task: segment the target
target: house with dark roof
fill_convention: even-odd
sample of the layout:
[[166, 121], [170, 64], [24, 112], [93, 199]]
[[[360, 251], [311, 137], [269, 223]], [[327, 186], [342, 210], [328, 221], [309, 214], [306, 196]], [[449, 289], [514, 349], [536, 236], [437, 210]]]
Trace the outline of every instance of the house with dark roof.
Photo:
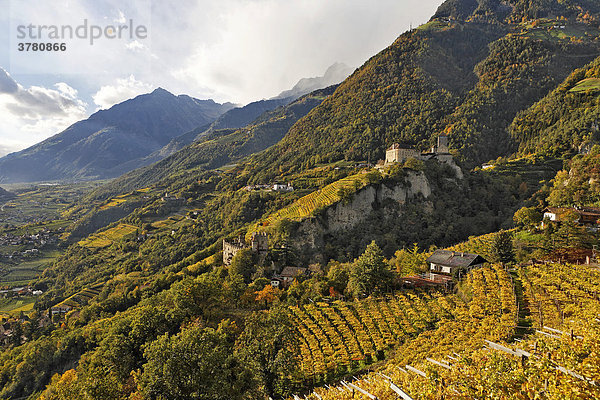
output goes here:
[[307, 268], [295, 267], [285, 267], [279, 277], [281, 278], [283, 285], [287, 287], [288, 286], [293, 282], [293, 280], [300, 276], [304, 275], [307, 271]]
[[477, 254], [445, 250], [436, 250], [426, 261], [430, 266], [429, 271], [431, 275], [442, 275], [450, 277], [454, 276], [459, 271], [465, 273], [475, 268], [481, 267], [488, 260]]

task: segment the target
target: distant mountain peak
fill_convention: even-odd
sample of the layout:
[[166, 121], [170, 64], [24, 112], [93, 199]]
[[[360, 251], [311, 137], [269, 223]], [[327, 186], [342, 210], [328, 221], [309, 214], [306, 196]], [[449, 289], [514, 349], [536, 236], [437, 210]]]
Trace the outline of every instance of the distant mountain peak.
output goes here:
[[273, 99], [296, 98], [314, 91], [328, 87], [332, 85], [338, 84], [347, 78], [353, 71], [353, 69], [344, 63], [336, 62], [328, 67], [323, 76], [308, 78], [303, 78], [298, 81], [292, 89], [284, 91]]
[[161, 87], [159, 87], [155, 89], [151, 94], [158, 94], [162, 95], [166, 94], [169, 95], [174, 96], [172, 93]]
[[350, 68], [347, 64], [340, 62], [335, 62], [335, 63], [328, 67], [324, 75], [325, 78], [334, 78], [336, 79], [341, 76], [345, 74], [349, 71], [351, 71], [351, 66]]

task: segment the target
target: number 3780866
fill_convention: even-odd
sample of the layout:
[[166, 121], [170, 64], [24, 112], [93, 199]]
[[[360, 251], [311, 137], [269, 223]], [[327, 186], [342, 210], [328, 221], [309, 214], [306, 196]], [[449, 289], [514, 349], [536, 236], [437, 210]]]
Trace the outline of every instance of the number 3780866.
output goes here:
[[37, 43], [18, 43], [18, 51], [24, 51], [28, 52], [31, 51], [36, 52], [53, 51], [57, 52], [62, 51], [62, 52], [66, 51], [67, 47], [66, 48], [66, 43]]

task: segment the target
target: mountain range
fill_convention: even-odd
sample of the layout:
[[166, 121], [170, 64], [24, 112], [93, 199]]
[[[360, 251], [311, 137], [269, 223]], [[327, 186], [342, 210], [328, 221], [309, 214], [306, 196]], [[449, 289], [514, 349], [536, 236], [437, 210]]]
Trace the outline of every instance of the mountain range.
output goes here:
[[347, 78], [353, 71], [352, 68], [343, 63], [335, 63], [328, 68], [323, 76], [310, 78], [303, 78], [296, 83], [292, 89], [284, 91], [274, 98], [276, 99], [295, 98], [311, 92], [315, 90], [327, 87], [341, 82]]
[[159, 88], [148, 94], [142, 95], [114, 106], [107, 110], [98, 111], [85, 120], [75, 123], [64, 131], [38, 144], [19, 152], [10, 154], [0, 159], [0, 183], [62, 180], [69, 179], [94, 179], [115, 177], [125, 172], [124, 165], [134, 160], [142, 158], [166, 145], [170, 140], [198, 126], [209, 123], [225, 112], [233, 108], [233, 103], [219, 104], [211, 100], [200, 100], [184, 95], [176, 96], [163, 89]]
[[155, 184], [175, 174], [183, 173], [188, 174], [192, 171], [200, 169], [208, 170], [218, 168], [230, 163], [239, 161], [246, 157], [267, 149], [280, 141], [294, 124], [322, 102], [336, 90], [337, 84], [327, 88], [321, 89], [305, 95], [290, 103], [265, 112], [253, 121], [242, 128], [236, 129], [220, 129], [205, 131], [192, 143], [173, 153], [156, 163], [127, 173], [93, 192], [94, 198], [105, 198], [112, 195], [144, 186]]
[[352, 72], [351, 68], [342, 63], [335, 63], [328, 68], [323, 76], [310, 78], [301, 78], [292, 89], [284, 91], [277, 96], [269, 99], [255, 101], [241, 107], [234, 108], [226, 112], [209, 125], [199, 127], [173, 139], [164, 147], [141, 160], [137, 160], [137, 164], [129, 166], [131, 170], [159, 161], [183, 148], [187, 145], [200, 139], [216, 131], [224, 129], [234, 129], [241, 128], [250, 124], [264, 113], [289, 104], [299, 98], [314, 91], [332, 86], [340, 83]]
[[231, 103], [219, 104], [211, 100], [200, 100], [184, 95], [176, 96], [161, 88], [96, 113], [86, 120], [78, 122], [60, 133], [27, 149], [0, 158], [0, 183], [70, 180], [83, 180], [113, 178], [129, 171], [159, 161], [204, 136], [223, 129], [236, 129], [248, 125], [262, 114], [288, 104], [307, 93], [341, 82], [350, 72], [350, 68], [341, 63], [335, 63], [327, 69], [323, 76], [314, 78], [303, 78], [292, 88], [271, 99], [255, 101], [239, 108]]

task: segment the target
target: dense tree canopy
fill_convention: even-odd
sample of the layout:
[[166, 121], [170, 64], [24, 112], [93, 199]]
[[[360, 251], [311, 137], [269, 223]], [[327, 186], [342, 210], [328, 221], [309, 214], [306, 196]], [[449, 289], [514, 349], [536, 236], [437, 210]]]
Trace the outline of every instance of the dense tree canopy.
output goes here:
[[195, 326], [183, 330], [174, 336], [163, 335], [146, 347], [144, 355], [148, 362], [143, 366], [143, 372], [139, 378], [139, 386], [144, 398], [150, 399], [179, 400], [189, 399], [224, 400], [246, 398], [256, 385], [252, 372], [242, 364], [234, 352], [235, 328], [225, 321], [221, 323], [217, 330]]
[[388, 291], [392, 283], [393, 275], [384, 259], [383, 253], [374, 240], [367, 247], [364, 253], [351, 265], [348, 286], [348, 291], [356, 297], [364, 297], [373, 293], [383, 292]]

